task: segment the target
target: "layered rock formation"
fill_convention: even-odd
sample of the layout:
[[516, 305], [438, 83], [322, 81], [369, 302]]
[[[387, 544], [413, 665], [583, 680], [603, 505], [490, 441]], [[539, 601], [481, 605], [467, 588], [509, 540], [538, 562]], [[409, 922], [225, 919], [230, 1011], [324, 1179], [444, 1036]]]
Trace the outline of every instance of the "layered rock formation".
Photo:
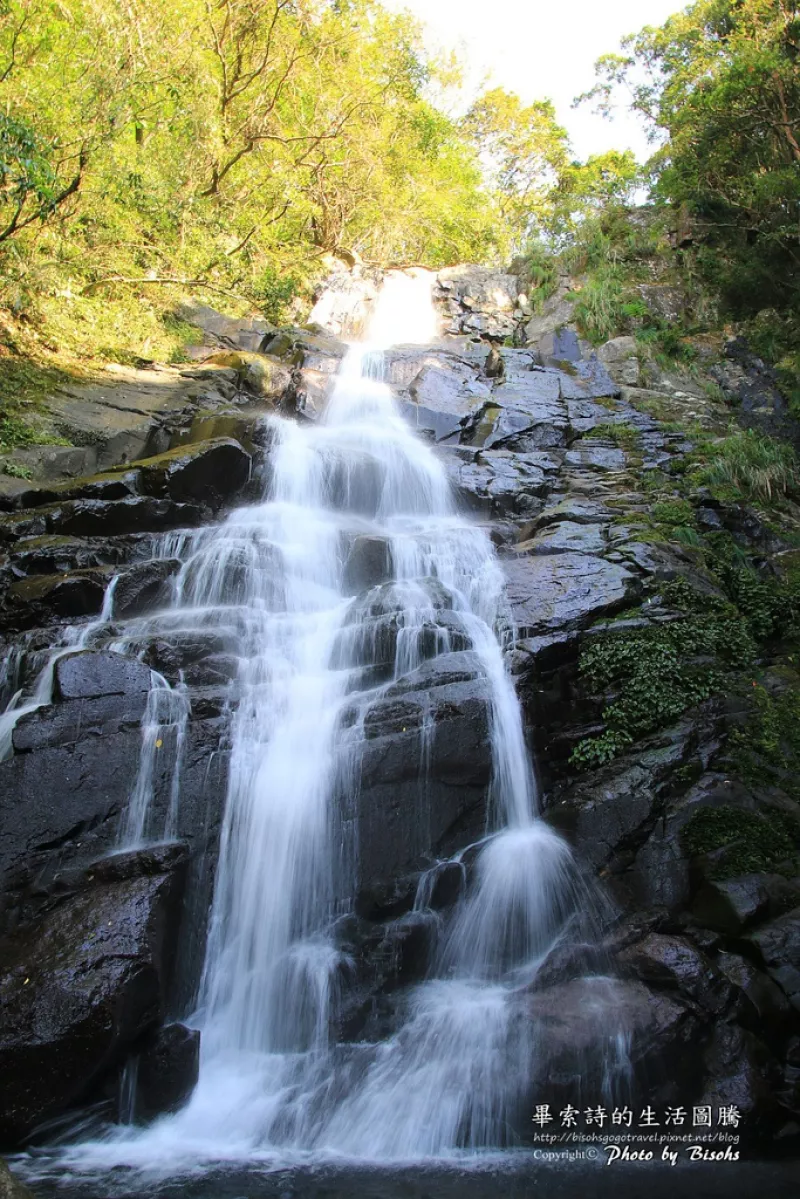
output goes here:
[[[610, 902], [594, 960], [546, 962], [531, 1002], [532, 1018], [543, 1025], [553, 1077], [575, 1081], [587, 1050], [612, 1034], [590, 1022], [592, 974], [616, 974], [616, 1001], [631, 1030], [640, 1095], [657, 1102], [738, 1104], [750, 1132], [769, 1139], [791, 1129], [800, 1109], [800, 893], [795, 844], [767, 870], [742, 869], [685, 832], [701, 812], [743, 813], [755, 829], [779, 811], [796, 822], [799, 808], [793, 795], [736, 774], [727, 747], [745, 709], [739, 699], [700, 695], [655, 731], [617, 746], [604, 765], [573, 752], [602, 733], [609, 696], [578, 671], [581, 654], [602, 640], [690, 624], [679, 594], [719, 599], [719, 588], [693, 546], [651, 534], [649, 479], [679, 477], [692, 444], [684, 428], [724, 429], [728, 412], [688, 379], [640, 389], [631, 345], [609, 343], [595, 354], [570, 327], [563, 294], [542, 317], [534, 317], [513, 276], [462, 268], [438, 275], [437, 294], [449, 337], [431, 347], [402, 347], [387, 355], [388, 374], [405, 418], [439, 449], [462, 502], [491, 531], [507, 577], [508, 623], [517, 636], [512, 661], [540, 774], [545, 816], [566, 833], [588, 874], [600, 876]], [[117, 1110], [121, 1072], [133, 1056], [145, 1063], [139, 1113], [148, 1116], [181, 1102], [196, 1068], [196, 1041], [168, 1022], [185, 1011], [196, 981], [224, 801], [236, 667], [225, 634], [173, 634], [120, 652], [129, 621], [164, 604], [180, 552], [180, 531], [209, 521], [262, 490], [269, 473], [270, 435], [263, 416], [275, 408], [304, 420], [317, 419], [345, 348], [336, 336], [369, 300], [370, 280], [348, 284], [345, 304], [326, 301], [331, 332], [244, 330], [216, 324], [214, 353], [263, 351], [258, 360], [196, 367], [190, 377], [215, 390], [186, 400], [183, 382], [123, 452], [107, 438], [94, 477], [16, 485], [0, 520], [4, 696], [25, 707], [0, 770], [0, 1005], [0, 1066], [6, 1079], [0, 1139], [18, 1145], [41, 1123], [91, 1100]], [[454, 615], [433, 599], [432, 640], [446, 630], [451, 651], [393, 685], [364, 721], [362, 774], [358, 791], [359, 894], [341, 932], [355, 967], [339, 1030], [344, 1037], [379, 1036], [389, 1027], [390, 996], [424, 974], [436, 909], [450, 905], [466, 883], [469, 865], [446, 861], [481, 835], [490, 769], [486, 688]], [[165, 815], [181, 772], [176, 844], [110, 857], [141, 769], [142, 728], [153, 683], [151, 669], [184, 688], [186, 721], [166, 720], [150, 764], [154, 813]], [[358, 537], [349, 548], [346, 568], [355, 603], [374, 623], [370, 670], [392, 660], [397, 628], [383, 542]], [[699, 494], [694, 509], [778, 572], [791, 545], [747, 510]], [[485, 335], [531, 343], [503, 348], [504, 377], [484, 377]], [[430, 877], [429, 913], [411, 912], [421, 872], [441, 862]], [[428, 728], [428, 786], [418, 785], [422, 725]], [[33, 682], [49, 660], [53, 671], [32, 696]]]

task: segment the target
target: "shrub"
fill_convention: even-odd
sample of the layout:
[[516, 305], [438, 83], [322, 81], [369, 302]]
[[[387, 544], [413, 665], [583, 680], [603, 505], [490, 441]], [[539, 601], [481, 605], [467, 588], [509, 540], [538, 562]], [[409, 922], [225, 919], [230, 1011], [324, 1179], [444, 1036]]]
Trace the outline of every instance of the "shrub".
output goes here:
[[797, 459], [792, 446], [751, 430], [741, 430], [711, 446], [712, 459], [701, 472], [701, 481], [712, 486], [730, 487], [747, 497], [769, 502], [795, 490], [797, 485]]

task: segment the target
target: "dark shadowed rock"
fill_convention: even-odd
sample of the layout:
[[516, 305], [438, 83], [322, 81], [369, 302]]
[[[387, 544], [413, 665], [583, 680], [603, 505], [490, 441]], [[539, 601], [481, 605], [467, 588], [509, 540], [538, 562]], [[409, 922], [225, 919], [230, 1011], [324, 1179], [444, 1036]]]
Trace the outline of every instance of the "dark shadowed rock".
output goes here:
[[625, 1066], [618, 1047], [626, 1040], [630, 1045], [630, 1062], [643, 1080], [658, 1079], [668, 1072], [683, 1081], [693, 1068], [693, 1051], [699, 1024], [688, 1008], [673, 997], [655, 993], [642, 983], [599, 976], [564, 983], [530, 994], [527, 1007], [535, 1039], [534, 1070], [551, 1097], [577, 1104], [593, 1101], [608, 1070]]
[[618, 961], [650, 986], [675, 989], [717, 1016], [731, 1005], [732, 993], [729, 981], [693, 943], [686, 938], [651, 932], [644, 940], [625, 949], [618, 956]]
[[[137, 719], [134, 725], [135, 708], [111, 717], [107, 709], [94, 714], [93, 725], [79, 732], [80, 713], [76, 714], [73, 724], [75, 741], [56, 745], [46, 744], [51, 736], [60, 737], [63, 731], [59, 724], [49, 727], [49, 709], [40, 709], [25, 726], [23, 736], [37, 752], [19, 752], [0, 764], [0, 876], [11, 867], [44, 850], [56, 851], [67, 842], [80, 841], [83, 833], [102, 834], [104, 845], [110, 844], [116, 835], [118, 814], [124, 806], [137, 778], [141, 749], [141, 734]], [[148, 693], [140, 691], [142, 713]], [[23, 751], [25, 740], [16, 742]]]
[[162, 873], [130, 877], [118, 882], [99, 882], [87, 876], [86, 889], [67, 900], [35, 924], [21, 929], [4, 941], [0, 971], [0, 1072], [4, 1080], [0, 1111], [0, 1138], [11, 1144], [28, 1135], [37, 1124], [62, 1112], [119, 1062], [128, 1048], [162, 1018], [183, 869], [171, 860]]
[[47, 624], [60, 617], [74, 617], [94, 615], [101, 611], [106, 588], [112, 576], [107, 567], [95, 570], [81, 571], [63, 575], [38, 575], [20, 580], [9, 587], [4, 603], [9, 626], [20, 629], [36, 624]]
[[715, 1111], [721, 1106], [733, 1105], [738, 1108], [744, 1122], [744, 1135], [756, 1136], [774, 1116], [776, 1101], [774, 1093], [778, 1080], [778, 1073], [775, 1062], [765, 1045], [751, 1033], [735, 1025], [719, 1023], [712, 1030], [704, 1046], [702, 1058], [706, 1081], [702, 1096], [697, 1102], [702, 1105], [710, 1104]]
[[127, 619], [148, 610], [160, 607], [167, 602], [171, 592], [170, 579], [180, 568], [181, 563], [176, 559], [157, 559], [150, 561], [136, 564], [123, 571], [117, 581], [113, 597], [113, 615], [118, 618]]
[[735, 935], [744, 927], [767, 915], [770, 907], [770, 892], [763, 877], [755, 873], [725, 880], [707, 879], [695, 896], [692, 907], [693, 915], [700, 925], [725, 933]]
[[760, 970], [749, 960], [737, 954], [722, 952], [716, 956], [716, 966], [745, 997], [752, 1011], [744, 1010], [739, 1018], [742, 1023], [755, 1023], [762, 1022], [775, 1032], [786, 1024], [791, 1010], [789, 1003], [783, 991], [764, 971]]
[[167, 1025], [158, 1030], [153, 1040], [139, 1056], [136, 1080], [135, 1116], [137, 1120], [147, 1120], [178, 1110], [189, 1097], [197, 1082], [199, 1074], [200, 1032], [179, 1023]]
[[771, 978], [779, 985], [795, 1008], [800, 1010], [800, 908], [796, 908], [759, 929], [751, 935], [750, 940], [758, 952]]
[[[491, 778], [492, 755], [489, 737], [489, 691], [484, 679], [454, 683], [376, 703], [367, 715], [372, 735], [357, 746], [361, 785], [357, 799], [360, 885], [364, 887], [414, 868], [426, 854], [447, 852], [481, 829], [485, 819], [486, 789]], [[420, 764], [430, 762], [427, 782]]]
[[126, 498], [137, 494], [139, 487], [139, 473], [135, 469], [119, 472], [110, 472], [35, 488], [20, 493], [17, 499], [17, 506], [21, 508], [31, 508], [76, 499], [96, 499], [110, 501]]
[[201, 523], [208, 513], [196, 504], [178, 503], [149, 496], [134, 496], [115, 501], [87, 500], [68, 501], [60, 505], [39, 510], [46, 521], [46, 528], [41, 531], [63, 535], [108, 537], [141, 532], [157, 532], [180, 526], [192, 527]]
[[137, 463], [145, 490], [154, 496], [165, 496], [177, 502], [197, 501], [216, 507], [235, 496], [247, 483], [250, 471], [250, 455], [232, 438], [218, 438], [207, 442], [198, 442]]

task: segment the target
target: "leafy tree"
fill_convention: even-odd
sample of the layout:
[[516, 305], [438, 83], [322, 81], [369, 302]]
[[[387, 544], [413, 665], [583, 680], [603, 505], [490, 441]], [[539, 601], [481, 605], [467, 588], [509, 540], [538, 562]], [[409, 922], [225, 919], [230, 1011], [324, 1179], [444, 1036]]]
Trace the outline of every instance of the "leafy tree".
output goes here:
[[698, 260], [709, 279], [719, 287], [732, 313], [741, 316], [769, 305], [795, 306], [800, 296], [800, 8], [791, 0], [701, 0], [657, 28], [647, 28], [623, 41], [624, 54], [607, 56], [598, 62], [599, 82], [591, 94], [607, 112], [618, 85], [628, 86], [632, 107], [646, 119], [654, 140], [661, 143], [652, 162], [656, 175], [656, 197], [686, 208], [706, 235]]
[[525, 107], [516, 94], [497, 88], [481, 95], [465, 117], [464, 127], [478, 148], [489, 184], [494, 189], [502, 218], [510, 228], [515, 248], [521, 249], [538, 228], [547, 226], [552, 211], [551, 196], [558, 183], [561, 172], [569, 166], [569, 151], [566, 130], [557, 123], [553, 103], [543, 99]]

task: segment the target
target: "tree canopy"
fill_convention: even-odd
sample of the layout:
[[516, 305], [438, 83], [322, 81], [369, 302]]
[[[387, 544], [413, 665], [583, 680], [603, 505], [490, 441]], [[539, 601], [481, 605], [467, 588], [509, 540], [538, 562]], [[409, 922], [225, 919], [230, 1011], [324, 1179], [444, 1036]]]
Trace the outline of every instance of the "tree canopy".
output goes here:
[[652, 161], [656, 198], [685, 207], [705, 230], [706, 247], [701, 259], [707, 276], [717, 284], [733, 314], [743, 314], [770, 305], [791, 305], [800, 300], [800, 7], [791, 0], [701, 0], [656, 28], [646, 28], [625, 40], [622, 54], [607, 55], [598, 62], [599, 83], [591, 94], [607, 110], [619, 85], [628, 87], [633, 108], [643, 116], [659, 146]]

